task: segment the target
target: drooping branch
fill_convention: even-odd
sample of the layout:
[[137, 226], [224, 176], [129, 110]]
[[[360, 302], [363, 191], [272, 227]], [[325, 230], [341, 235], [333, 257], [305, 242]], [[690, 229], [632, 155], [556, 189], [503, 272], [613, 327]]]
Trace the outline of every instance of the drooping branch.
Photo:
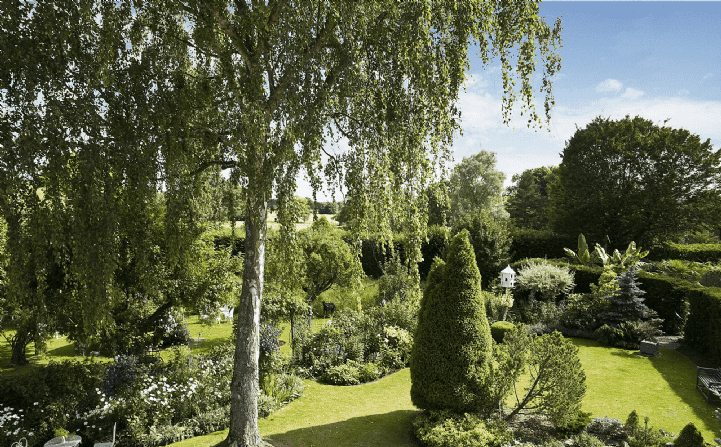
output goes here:
[[278, 103], [285, 93], [296, 70], [302, 70], [307, 64], [309, 60], [323, 48], [328, 40], [332, 35], [336, 25], [335, 19], [331, 16], [327, 17], [323, 28], [309, 46], [302, 51], [302, 54], [298, 63], [287, 69], [276, 85], [270, 85], [270, 95], [267, 102], [267, 110], [270, 116], [274, 113]]

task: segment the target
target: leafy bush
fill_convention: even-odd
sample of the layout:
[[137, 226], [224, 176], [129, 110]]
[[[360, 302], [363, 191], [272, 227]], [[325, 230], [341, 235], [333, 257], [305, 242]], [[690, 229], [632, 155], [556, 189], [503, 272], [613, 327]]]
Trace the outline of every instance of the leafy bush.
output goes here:
[[[387, 371], [405, 367], [409, 364], [412, 345], [412, 336], [408, 329], [415, 326], [414, 304], [412, 300], [404, 302], [392, 302], [383, 307], [373, 308], [364, 314], [353, 311], [339, 311], [333, 320], [327, 323], [315, 334], [297, 333], [293, 343], [294, 356], [293, 364], [300, 373], [308, 377], [315, 377], [331, 383], [351, 383], [337, 378], [340, 373], [347, 374], [350, 368], [335, 368], [354, 361], [356, 365], [375, 364], [357, 377], [359, 381], [374, 380]], [[328, 372], [335, 367], [333, 373]]]
[[356, 385], [360, 383], [360, 378], [359, 363], [354, 361], [349, 361], [349, 362], [331, 367], [326, 370], [321, 377], [322, 381], [334, 385]]
[[358, 378], [361, 383], [370, 382], [376, 380], [384, 374], [384, 368], [381, 367], [374, 363], [365, 363], [358, 366]]
[[167, 312], [159, 321], [153, 335], [153, 346], [166, 347], [180, 345], [188, 345], [192, 338], [187, 324], [182, 323], [179, 310], [172, 310]]
[[521, 290], [526, 290], [530, 292], [529, 300], [533, 301], [537, 294], [545, 301], [554, 301], [558, 295], [569, 293], [575, 286], [573, 274], [568, 267], [562, 267], [543, 262], [526, 265], [519, 273], [516, 279], [516, 286]]
[[489, 379], [492, 350], [492, 341], [483, 301], [480, 291], [480, 278], [473, 250], [469, 241], [468, 232], [464, 230], [454, 237], [448, 253], [447, 262], [437, 259], [432, 267], [421, 302], [418, 323], [411, 356], [411, 399], [417, 407], [429, 410], [451, 409], [457, 412], [480, 412], [489, 411], [492, 405], [488, 400]]
[[566, 306], [558, 320], [561, 327], [568, 329], [589, 332], [594, 331], [597, 327], [597, 317], [600, 313], [605, 311], [608, 307], [607, 300], [596, 296], [592, 294], [570, 294], [566, 302]]
[[674, 447], [704, 447], [704, 440], [702, 435], [698, 429], [693, 423], [688, 423], [682, 430], [679, 435], [674, 441]]
[[277, 408], [301, 396], [304, 388], [304, 384], [300, 378], [292, 374], [272, 374], [266, 376], [261, 383], [261, 388], [264, 395], [271, 399], [275, 400]]
[[515, 325], [509, 322], [503, 321], [497, 321], [491, 325], [491, 333], [492, 337], [496, 343], [502, 343], [506, 333], [512, 331], [515, 327]]
[[473, 414], [456, 414], [449, 411], [429, 411], [420, 415], [413, 421], [414, 433], [424, 447], [456, 447], [460, 446], [469, 447], [496, 447], [510, 443], [513, 439], [503, 422], [491, 422], [479, 415]]
[[567, 438], [573, 435], [579, 434], [591, 421], [591, 413], [582, 411], [578, 411], [575, 417], [570, 417], [566, 422], [559, 425], [556, 432], [559, 437], [563, 438]]
[[604, 447], [605, 444], [595, 436], [589, 433], [583, 432], [574, 437], [574, 446], [579, 447]]
[[512, 307], [514, 303], [513, 296], [511, 293], [506, 290], [502, 293], [498, 294], [488, 291], [482, 291], [482, 293], [486, 307], [487, 316], [490, 321], [502, 321], [506, 319], [508, 309]]

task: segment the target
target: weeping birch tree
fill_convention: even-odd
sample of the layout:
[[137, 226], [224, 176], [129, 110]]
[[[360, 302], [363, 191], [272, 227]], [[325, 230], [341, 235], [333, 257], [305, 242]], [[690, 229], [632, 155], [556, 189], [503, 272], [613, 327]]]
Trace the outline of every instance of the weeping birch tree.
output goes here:
[[[291, 206], [298, 176], [306, 174], [317, 191], [325, 181], [343, 188], [348, 208], [356, 219], [355, 235], [373, 231], [389, 236], [391, 225], [403, 225], [411, 235], [410, 266], [420, 260], [420, 242], [424, 236], [424, 191], [437, 165], [449, 158], [449, 147], [461, 124], [456, 102], [470, 63], [469, 45], [476, 45], [483, 63], [500, 58], [504, 90], [503, 113], [506, 123], [518, 94], [532, 126], [550, 119], [552, 77], [559, 68], [560, 20], [550, 27], [539, 15], [537, 1], [280, 1], [161, 0], [139, 1], [57, 1], [52, 4], [15, 2], [3, 22], [3, 51], [13, 63], [3, 68], [1, 89], [14, 116], [3, 115], [3, 153], [32, 151], [25, 159], [49, 173], [64, 172], [71, 157], [94, 157], [104, 183], [98, 186], [98, 176], [86, 180], [95, 196], [123, 206], [119, 209], [143, 214], [144, 191], [156, 187], [168, 188], [168, 230], [182, 236], [194, 220], [191, 203], [197, 182], [212, 167], [228, 169], [246, 193], [245, 252], [231, 400], [231, 418], [227, 446], [256, 446], [262, 444], [257, 422], [259, 319], [264, 281], [268, 202], [276, 197], [283, 236], [291, 251], [295, 218]], [[25, 118], [42, 116], [34, 108], [41, 91], [80, 92], [81, 114], [68, 102], [60, 102], [57, 109], [67, 111], [62, 128], [71, 134], [56, 137], [70, 150], [57, 150], [41, 137], [51, 129], [34, 133], [32, 150], [20, 143], [32, 123]], [[37, 83], [24, 82], [38, 66], [13, 45], [17, 39], [42, 50], [47, 43], [60, 57], [38, 56], [52, 71]], [[532, 76], [538, 59], [541, 65], [545, 114], [534, 109]], [[120, 218], [116, 207], [94, 207], [95, 223], [107, 218], [114, 226], [135, 225]], [[95, 301], [108, 288], [83, 276], [89, 288], [83, 299]], [[66, 191], [50, 191], [49, 200], [61, 201], [82, 188], [83, 181]], [[90, 262], [92, 251], [78, 251], [79, 262]], [[100, 265], [112, 272], [112, 262]], [[177, 250], [182, 251], [183, 241], [179, 236]], [[88, 318], [103, 318], [90, 312]]]

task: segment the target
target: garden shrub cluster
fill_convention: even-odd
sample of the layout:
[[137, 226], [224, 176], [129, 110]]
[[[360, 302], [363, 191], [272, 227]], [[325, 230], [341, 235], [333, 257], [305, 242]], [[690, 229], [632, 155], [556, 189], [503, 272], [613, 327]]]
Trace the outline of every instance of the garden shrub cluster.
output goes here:
[[549, 433], [542, 433], [527, 432], [521, 428], [511, 429], [505, 423], [494, 418], [489, 419], [475, 414], [458, 414], [443, 409], [423, 412], [413, 422], [414, 433], [423, 447], [438, 447], [463, 446], [476, 447], [516, 445], [518, 447], [560, 447], [567, 445], [559, 440], [571, 435], [574, 447], [602, 447], [606, 445], [627, 445], [631, 447], [662, 447], [672, 441], [676, 447], [704, 447], [704, 439], [692, 422], [686, 425], [678, 436], [663, 431], [650, 425], [648, 416], [641, 422], [636, 410], [630, 413], [625, 423], [618, 419], [606, 417], [590, 419], [589, 413], [579, 412], [571, 430], [558, 430], [549, 437]]
[[[163, 445], [186, 438], [212, 432], [226, 427], [229, 416], [230, 388], [233, 355], [231, 345], [214, 349], [206, 355], [192, 356], [186, 347], [174, 348], [174, 357], [168, 362], [146, 362], [131, 356], [119, 356], [113, 364], [106, 365], [94, 361], [53, 363], [24, 375], [0, 378], [0, 445], [9, 445], [22, 437], [26, 437], [29, 446], [41, 445], [53, 436], [54, 430], [63, 429], [82, 435], [86, 443], [106, 441], [111, 437], [113, 424], [117, 423], [117, 442], [127, 446]], [[302, 393], [303, 380], [288, 374], [267, 375], [261, 386], [264, 392], [259, 399], [259, 416], [265, 416]]]
[[414, 433], [424, 447], [497, 447], [513, 443], [513, 436], [508, 430], [505, 423], [501, 421], [490, 421], [480, 415], [469, 413], [458, 414], [445, 410], [431, 411], [424, 413], [415, 418], [413, 424]]
[[392, 371], [406, 367], [410, 360], [411, 350], [416, 323], [417, 307], [413, 300], [397, 301], [369, 309], [362, 314], [352, 310], [341, 310], [315, 334], [311, 334], [306, 330], [297, 330], [293, 343], [293, 365], [303, 376], [316, 378], [324, 382], [339, 385], [351, 385], [374, 380]]

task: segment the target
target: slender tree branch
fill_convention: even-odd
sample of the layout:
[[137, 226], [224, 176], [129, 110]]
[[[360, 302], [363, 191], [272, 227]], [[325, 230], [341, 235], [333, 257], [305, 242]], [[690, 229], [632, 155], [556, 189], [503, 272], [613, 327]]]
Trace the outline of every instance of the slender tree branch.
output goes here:
[[[250, 53], [246, 46], [240, 42], [239, 38], [233, 30], [229, 21], [224, 18], [216, 8], [212, 8], [212, 12], [218, 24], [225, 35], [229, 38], [235, 49], [243, 59], [248, 69], [252, 70], [253, 65]], [[244, 1], [239, 3], [246, 6], [245, 10], [247, 11], [247, 6]], [[210, 7], [204, 5], [205, 9]]]

